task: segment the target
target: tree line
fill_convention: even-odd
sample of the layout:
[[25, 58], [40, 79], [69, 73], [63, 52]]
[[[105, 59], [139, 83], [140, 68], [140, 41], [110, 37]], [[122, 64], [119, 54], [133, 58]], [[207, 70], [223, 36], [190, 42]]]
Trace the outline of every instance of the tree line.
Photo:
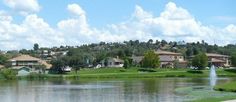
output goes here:
[[[40, 51], [44, 50], [53, 51], [68, 51], [66, 55], [64, 56], [58, 56], [52, 59], [50, 63], [52, 63], [54, 67], [58, 67], [59, 62], [60, 62], [60, 66], [67, 66], [65, 65], [71, 66], [76, 68], [91, 65], [95, 65], [99, 63], [108, 57], [115, 57], [120, 56], [118, 57], [124, 60], [125, 60], [126, 66], [131, 66], [132, 64], [130, 58], [132, 56], [144, 56], [146, 51], [153, 50], [157, 50], [157, 49], [174, 52], [181, 53], [184, 57], [186, 59], [190, 59], [192, 55], [193, 56], [203, 53], [215, 53], [227, 55], [231, 56], [231, 61], [233, 65], [236, 65], [236, 53], [235, 55], [236, 49], [236, 44], [230, 44], [223, 46], [219, 46], [215, 44], [211, 45], [204, 41], [198, 42], [187, 43], [183, 41], [177, 41], [179, 42], [174, 41], [158, 40], [153, 40], [151, 39], [145, 42], [142, 42], [138, 40], [133, 40], [121, 42], [114, 42], [110, 43], [102, 42], [98, 43], [86, 44], [78, 46], [64, 46], [48, 48], [44, 48], [39, 46], [39, 44], [34, 44], [34, 46], [32, 50], [28, 50], [24, 49], [18, 51], [18, 53], [24, 54], [28, 54], [36, 57], [40, 57]], [[10, 57], [5, 55], [1, 54], [0, 59], [0, 64], [5, 64], [6, 60], [13, 56], [16, 52], [12, 51], [8, 51], [6, 55], [11, 55]]]

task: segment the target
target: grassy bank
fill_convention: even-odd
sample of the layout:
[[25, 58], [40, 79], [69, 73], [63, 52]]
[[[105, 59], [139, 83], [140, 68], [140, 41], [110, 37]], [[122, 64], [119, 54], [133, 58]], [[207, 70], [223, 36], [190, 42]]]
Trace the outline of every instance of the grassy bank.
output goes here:
[[[167, 77], [208, 77], [209, 75], [209, 70], [195, 71], [190, 71], [190, 69], [178, 68], [180, 69], [152, 69], [145, 71], [146, 70], [143, 70], [141, 72], [139, 68], [130, 68], [126, 69], [120, 68], [103, 68], [99, 69], [83, 69], [77, 72], [77, 73], [73, 71], [62, 75], [52, 75], [50, 74], [45, 76], [49, 77], [53, 77], [72, 78], [111, 78], [148, 78]], [[217, 71], [217, 75], [221, 77], [235, 77], [236, 75], [236, 73], [234, 72], [226, 71], [222, 69], [218, 69]]]
[[67, 76], [79, 76], [81, 78], [147, 78], [164, 77], [179, 77], [194, 76], [198, 76], [198, 74], [186, 73], [187, 69], [157, 69], [143, 70], [141, 71], [137, 68], [131, 68], [127, 69], [119, 68], [106, 68], [102, 69], [84, 69], [78, 72], [79, 73], [72, 72], [67, 74]]
[[236, 92], [236, 82], [231, 82], [229, 83], [228, 83], [220, 85], [215, 86], [214, 89], [220, 91], [234, 92]]
[[[206, 70], [196, 71], [184, 68], [172, 69], [159, 69], [161, 68], [154, 69], [150, 69], [130, 68], [126, 69], [122, 68], [106, 68], [94, 69], [90, 69], [86, 68], [88, 69], [82, 69], [77, 72], [74, 71], [63, 74], [39, 74], [33, 73], [27, 76], [19, 77], [16, 78], [21, 79], [51, 79], [49, 78], [56, 79], [61, 79], [72, 78], [70, 79], [79, 78], [149, 78], [168, 77], [208, 77], [209, 75], [209, 70]], [[220, 77], [234, 77], [236, 76], [236, 72], [234, 71], [229, 70], [217, 69], [217, 75]], [[0, 74], [0, 78], [3, 79], [5, 78], [1, 78], [1, 75]]]

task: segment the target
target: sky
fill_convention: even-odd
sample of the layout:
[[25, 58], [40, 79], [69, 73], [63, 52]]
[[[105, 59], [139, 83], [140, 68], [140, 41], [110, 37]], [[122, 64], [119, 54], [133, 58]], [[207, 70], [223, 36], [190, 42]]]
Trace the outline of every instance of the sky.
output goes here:
[[102, 41], [107, 42], [121, 42], [131, 40], [149, 41], [149, 39], [158, 40], [177, 41], [194, 42], [203, 40], [208, 43], [221, 45], [232, 44], [236, 44], [236, 11], [235, 0], [208, 0], [204, 1], [196, 0], [57, 0], [55, 3], [55, 0], [2, 0], [0, 3], [0, 50], [9, 50], [32, 49], [34, 43], [38, 43], [42, 47], [50, 47], [64, 45], [74, 46], [79, 45], [93, 43], [97, 43]]

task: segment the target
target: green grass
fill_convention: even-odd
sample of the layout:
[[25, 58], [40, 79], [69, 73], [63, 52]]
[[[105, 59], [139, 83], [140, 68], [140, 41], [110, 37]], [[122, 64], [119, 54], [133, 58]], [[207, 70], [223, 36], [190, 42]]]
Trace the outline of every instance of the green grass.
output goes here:
[[183, 88], [179, 88], [175, 89], [175, 91], [177, 94], [184, 95], [182, 96], [184, 100], [184, 101], [191, 102], [219, 102], [223, 101], [236, 99], [236, 93], [228, 92], [215, 91], [211, 90], [211, 87], [201, 87], [201, 89], [197, 88], [199, 89], [195, 90], [196, 87], [181, 87]]
[[220, 91], [234, 92], [236, 92], [236, 82], [231, 82], [229, 83], [228, 83], [220, 85], [215, 86], [214, 89]]
[[[133, 67], [131, 68], [126, 68], [128, 69], [120, 68], [104, 68], [94, 69], [88, 68], [82, 69], [77, 72], [74, 71], [66, 73], [67, 74], [46, 74], [42, 76], [40, 76], [40, 78], [45, 79], [61, 79], [65, 78], [69, 79], [78, 78], [98, 78], [96, 79], [103, 78], [149, 78], [168, 77], [208, 77], [209, 75], [209, 70], [203, 70], [199, 72], [200, 71], [190, 71], [190, 69], [186, 68], [176, 68], [172, 69], [168, 68], [162, 68], [150, 69], [154, 71], [155, 72], [144, 72], [137, 70], [141, 68]], [[221, 77], [234, 77], [236, 76], [236, 72], [226, 71], [222, 69], [218, 69], [217, 71], [217, 75]], [[31, 76], [31, 79], [34, 79], [33, 76]], [[20, 79], [25, 79], [23, 78], [17, 78]], [[36, 76], [37, 78], [39, 77], [37, 76]]]
[[214, 97], [201, 99], [193, 101], [191, 102], [220, 102], [229, 100], [233, 100], [236, 99], [235, 96], [226, 96], [222, 97]]
[[[191, 69], [182, 68], [174, 69], [166, 69], [168, 68], [160, 69], [161, 68], [151, 69], [155, 71], [156, 72], [142, 72], [137, 70], [140, 68], [130, 68], [126, 69], [122, 68], [102, 68], [98, 69], [82, 69], [76, 73], [77, 72], [73, 71], [63, 75], [59, 75], [60, 77], [67, 78], [74, 78], [72, 77], [78, 78], [76, 77], [85, 78], [147, 78], [166, 77], [208, 77], [209, 75], [209, 70], [202, 70], [201, 73], [196, 73], [192, 71], [188, 71]], [[223, 70], [224, 69], [218, 69], [217, 71], [217, 75], [221, 77], [236, 76], [236, 73]], [[58, 75], [47, 75], [50, 76], [56, 77]]]
[[[186, 69], [152, 69], [156, 71], [157, 72], [142, 72], [138, 71], [138, 68], [130, 68], [126, 69], [120, 68], [103, 68], [99, 69], [85, 69], [78, 72], [77, 74], [74, 72], [69, 73], [69, 75], [79, 75], [81, 77], [88, 77], [105, 78], [138, 78], [144, 78], [161, 77], [183, 77], [191, 75], [191, 73], [186, 73]], [[188, 74], [190, 75], [187, 75]]]

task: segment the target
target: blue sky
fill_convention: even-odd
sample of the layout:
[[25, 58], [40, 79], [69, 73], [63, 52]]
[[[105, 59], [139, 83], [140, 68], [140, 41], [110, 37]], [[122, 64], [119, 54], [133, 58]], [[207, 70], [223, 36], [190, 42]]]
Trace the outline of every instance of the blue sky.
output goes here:
[[[0, 3], [0, 18], [8, 17], [12, 20], [7, 19], [9, 24], [8, 26], [4, 19], [0, 19], [0, 26], [3, 30], [0, 29], [0, 35], [5, 36], [5, 37], [0, 38], [0, 49], [9, 49], [30, 48], [35, 43], [39, 43], [39, 45], [47, 47], [65, 45], [77, 45], [104, 41], [108, 42], [128, 40], [142, 40], [153, 39], [162, 40], [160, 39], [168, 40], [181, 41], [179, 40], [194, 41], [205, 40], [211, 43], [213, 38], [218, 44], [223, 45], [236, 42], [232, 37], [236, 37], [236, 7], [233, 5], [236, 4], [236, 0], [208, 0], [204, 1], [194, 0], [150, 0], [146, 1], [142, 0], [77, 0], [59, 0], [55, 2], [54, 0], [2, 0]], [[224, 37], [227, 36], [226, 38], [214, 38], [215, 35]], [[55, 38], [49, 38], [49, 36], [55, 36]], [[10, 28], [4, 28], [5, 25]], [[68, 8], [70, 4], [72, 8]], [[204, 38], [204, 36], [208, 36], [208, 38]], [[6, 44], [10, 44], [7, 47]], [[223, 43], [219, 42], [226, 41]], [[18, 37], [16, 41], [16, 36]]]
[[[87, 13], [88, 20], [90, 24], [91, 25], [97, 27], [102, 27], [108, 25], [106, 24], [118, 23], [123, 21], [129, 18], [130, 15], [134, 10], [135, 5], [140, 5], [144, 9], [147, 11], [151, 12], [155, 15], [158, 16], [163, 11], [166, 4], [170, 1], [174, 1], [177, 5], [182, 7], [188, 10], [195, 18], [199, 20], [204, 24], [220, 26], [225, 26], [229, 24], [236, 24], [236, 5], [235, 7], [236, 1], [234, 0], [208, 0], [204, 1], [192, 0], [185, 1], [187, 0], [150, 0], [146, 1], [142, 0], [94, 0], [96, 1], [88, 0], [61, 0], [56, 2], [52, 0], [42, 0], [38, 1], [42, 8], [42, 9], [38, 14], [39, 16], [43, 18], [49, 23], [55, 27], [56, 23], [63, 19], [68, 18], [69, 14], [65, 8], [66, 8], [68, 4], [75, 3], [79, 4]], [[235, 18], [231, 23], [230, 20], [218, 19], [216, 18], [220, 16], [224, 16], [230, 18], [230, 17]], [[14, 13], [14, 19], [18, 20], [15, 22], [21, 22], [22, 19], [25, 19], [20, 15], [15, 15]], [[6, 6], [2, 1], [0, 6], [1, 8], [2, 9], [11, 11], [11, 9]]]

